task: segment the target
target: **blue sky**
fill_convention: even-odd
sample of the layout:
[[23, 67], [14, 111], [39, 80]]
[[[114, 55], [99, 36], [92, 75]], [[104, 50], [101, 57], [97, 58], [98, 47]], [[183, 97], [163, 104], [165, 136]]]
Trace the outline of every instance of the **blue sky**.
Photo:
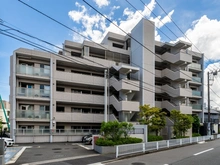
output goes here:
[[[155, 21], [158, 28], [170, 38], [165, 37], [159, 30], [156, 30], [156, 39], [166, 42], [175, 41], [179, 39], [186, 40], [183, 35], [167, 16], [159, 6], [160, 4], [169, 15], [184, 33], [193, 43], [199, 50], [194, 47], [194, 50], [204, 52], [206, 57], [206, 62], [205, 66], [209, 69], [217, 69], [219, 65], [218, 62], [220, 58], [220, 51], [219, 47], [220, 39], [220, 17], [219, 12], [220, 4], [220, 0], [200, 0], [198, 1], [182, 0], [175, 1], [171, 0], [142, 0], [152, 11], [145, 7], [140, 0], [127, 0], [139, 10], [138, 12], [125, 0], [87, 0], [90, 4], [117, 23], [121, 28], [128, 33], [141, 17], [144, 17], [149, 19]], [[85, 3], [81, 0], [76, 1], [74, 0], [24, 0], [22, 1], [45, 13], [96, 42], [100, 42], [106, 31], [113, 31], [122, 34], [122, 32], [105, 20]], [[0, 17], [5, 25], [13, 26], [13, 27], [32, 35], [52, 43], [56, 45], [61, 46], [65, 39], [80, 42], [84, 39], [77, 35], [70, 30], [63, 27], [45, 17], [16, 0], [1, 0], [0, 11]], [[0, 67], [1, 71], [0, 86], [0, 94], [4, 100], [9, 100], [9, 89], [10, 55], [12, 55], [14, 50], [20, 47], [24, 47], [33, 49], [33, 47], [0, 34]], [[215, 89], [220, 92], [220, 85], [216, 85]], [[33, 40], [33, 41], [46, 46], [46, 44]], [[172, 32], [172, 33], [164, 26], [166, 25]], [[163, 21], [164, 25], [160, 22], [158, 18]], [[6, 28], [0, 25], [1, 30]], [[141, 16], [139, 12], [143, 13]]]

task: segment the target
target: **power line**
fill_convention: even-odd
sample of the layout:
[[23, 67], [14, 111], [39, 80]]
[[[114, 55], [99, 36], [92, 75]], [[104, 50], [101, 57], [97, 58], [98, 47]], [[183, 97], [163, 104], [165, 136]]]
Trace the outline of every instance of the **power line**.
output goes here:
[[[210, 59], [206, 57], [198, 48], [185, 34], [181, 29], [175, 22], [168, 14], [165, 10], [160, 4], [157, 0], [155, 0], [156, 2], [163, 11], [169, 18], [179, 30], [185, 37], [186, 38], [187, 38], [190, 43], [201, 53], [202, 53], [207, 60], [208, 60]], [[217, 65], [216, 67], [218, 68]], [[139, 0], [141, 1], [143, 0]]]
[[[49, 18], [54, 21], [67, 28], [71, 30], [72, 30], [72, 29], [68, 27], [62, 23], [61, 23], [53, 18], [38, 10], [25, 3], [20, 0], [18, 0], [27, 6], [38, 12], [42, 14], [48, 18]], [[151, 72], [140, 66], [138, 67], [142, 68], [150, 73], [152, 73], [154, 76], [155, 74]], [[111, 20], [106, 17], [104, 18], [108, 19], [110, 22]], [[155, 56], [155, 53], [151, 51], [151, 54], [152, 52]], [[188, 75], [182, 72], [184, 74], [189, 77]], [[161, 58], [159, 59], [164, 60], [160, 57], [157, 58]], [[139, 42], [142, 46], [144, 45]], [[86, 36], [80, 35], [84, 37]], [[124, 30], [122, 29], [121, 29], [122, 31]], [[99, 46], [101, 45], [99, 44], [98, 44]], [[125, 31], [124, 32], [127, 34]], [[132, 38], [131, 35], [130, 37]], [[136, 41], [138, 42], [137, 39]], [[145, 81], [144, 83], [146, 83]], [[181, 73], [181, 70], [180, 71]]]
[[[21, 2], [27, 6], [43, 15], [52, 20], [56, 22], [59, 22], [59, 24], [73, 31], [72, 29], [60, 22], [51, 17], [35, 8], [25, 3], [20, 0], [18, 1]], [[130, 37], [132, 38], [143, 47], [159, 58], [163, 61], [163, 59], [159, 56], [150, 50], [138, 41], [135, 39], [130, 35], [124, 31], [124, 30], [120, 28], [121, 30]], [[132, 62], [131, 63], [136, 65], [137, 66], [138, 66], [148, 72], [154, 75], [155, 75], [155, 74], [138, 65]], [[106, 17], [107, 16], [101, 15], [103, 16], [107, 19], [117, 27], [119, 28], [116, 24], [114, 24], [111, 20]], [[103, 46], [93, 41], [88, 38], [86, 39], [88, 39], [98, 45], [102, 47], [103, 47]], [[184, 74], [189, 77], [188, 75], [182, 72]], [[86, 37], [81, 34], [81, 36]], [[105, 46], [104, 48], [106, 49]], [[144, 83], [146, 83], [145, 81]], [[78, 32], [77, 33], [78, 35]], [[180, 71], [181, 73], [181, 70]]]

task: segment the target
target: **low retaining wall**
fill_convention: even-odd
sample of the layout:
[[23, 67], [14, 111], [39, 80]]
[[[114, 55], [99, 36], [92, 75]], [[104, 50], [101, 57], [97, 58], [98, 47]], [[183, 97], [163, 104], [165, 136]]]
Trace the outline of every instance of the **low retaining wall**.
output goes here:
[[100, 146], [94, 145], [94, 150], [99, 153], [102, 154], [116, 153], [116, 147], [114, 146]]

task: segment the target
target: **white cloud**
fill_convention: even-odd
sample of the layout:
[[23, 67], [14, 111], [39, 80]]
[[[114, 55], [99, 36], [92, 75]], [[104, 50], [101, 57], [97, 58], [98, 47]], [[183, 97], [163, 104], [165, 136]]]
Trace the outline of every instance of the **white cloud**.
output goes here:
[[109, 0], [94, 0], [95, 4], [96, 3], [99, 8], [101, 8], [103, 6], [107, 6], [111, 3], [110, 2]]
[[200, 51], [206, 55], [204, 56], [208, 57], [204, 59], [206, 60], [210, 59], [215, 61], [216, 60], [220, 60], [220, 49], [218, 49], [220, 41], [220, 21], [215, 19], [213, 20], [210, 19], [205, 15], [199, 19], [193, 22], [192, 24], [192, 28], [188, 29], [185, 34], [190, 40], [190, 41], [183, 37], [179, 39], [184, 40], [189, 42], [191, 41], [194, 45], [192, 46], [194, 51], [200, 52], [198, 51]]
[[[82, 25], [80, 29], [77, 29], [77, 31], [88, 37], [95, 42], [99, 42], [100, 43], [103, 37], [110, 31], [116, 33], [125, 35], [126, 34], [119, 29], [119, 28], [114, 25], [109, 23], [107, 20], [97, 13], [95, 14], [89, 14], [89, 12], [84, 5], [82, 5], [77, 2], [74, 4], [80, 9], [78, 10], [73, 10], [68, 13], [69, 16], [72, 20], [78, 24]], [[126, 7], [123, 11], [123, 15], [124, 17], [116, 19], [112, 19], [114, 13], [113, 11], [120, 8], [119, 6], [113, 6], [109, 13], [105, 14], [108, 18], [110, 18], [113, 22], [127, 33], [131, 32], [131, 31], [138, 22], [144, 17], [150, 19], [151, 13], [154, 9], [156, 4], [155, 0], [151, 0], [150, 3], [145, 6], [143, 10], [134, 11]], [[76, 34], [73, 34], [73, 40], [76, 41], [82, 41], [83, 38]], [[165, 16], [162, 20], [166, 23], [170, 22], [169, 18]], [[160, 40], [161, 39], [160, 35], [156, 32], [155, 39]], [[174, 11], [169, 12], [169, 17], [171, 17]], [[102, 4], [98, 1], [95, 2], [100, 4]], [[159, 25], [159, 28], [163, 26], [164, 25]], [[104, 0], [102, 3], [104, 4]]]
[[[218, 72], [217, 76], [213, 77], [213, 74], [208, 74], [210, 75], [210, 79], [213, 79], [211, 80], [210, 81], [210, 101], [211, 99], [210, 105], [213, 106], [218, 106], [219, 108], [220, 104], [220, 97], [219, 99], [220, 95], [220, 72]], [[204, 100], [206, 103], [207, 106], [207, 92], [208, 94], [207, 87], [207, 74], [208, 70], [209, 72], [213, 71], [213, 68], [216, 68], [217, 65], [219, 68], [220, 64], [218, 63], [213, 63], [209, 65], [208, 66], [205, 70], [204, 75], [204, 82], [205, 80], [204, 85]], [[212, 92], [214, 91], [215, 93]], [[215, 104], [217, 103], [218, 105]]]

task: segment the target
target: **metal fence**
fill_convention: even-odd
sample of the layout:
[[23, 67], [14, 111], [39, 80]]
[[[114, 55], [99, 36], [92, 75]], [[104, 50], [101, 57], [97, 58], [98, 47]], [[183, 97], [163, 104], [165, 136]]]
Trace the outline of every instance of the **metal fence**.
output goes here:
[[[138, 143], [134, 144], [120, 145], [116, 146], [116, 158], [119, 158], [117, 157], [122, 156], [137, 153], [144, 153], [147, 151], [151, 151], [158, 150], [162, 149], [167, 148], [184, 145], [189, 144], [196, 143], [207, 140], [213, 140], [214, 138], [214, 136], [212, 135], [208, 135], [206, 136], [194, 137], [179, 139], [164, 140], [160, 141], [154, 142]], [[219, 135], [218, 133], [217, 138], [220, 138], [220, 134]]]

